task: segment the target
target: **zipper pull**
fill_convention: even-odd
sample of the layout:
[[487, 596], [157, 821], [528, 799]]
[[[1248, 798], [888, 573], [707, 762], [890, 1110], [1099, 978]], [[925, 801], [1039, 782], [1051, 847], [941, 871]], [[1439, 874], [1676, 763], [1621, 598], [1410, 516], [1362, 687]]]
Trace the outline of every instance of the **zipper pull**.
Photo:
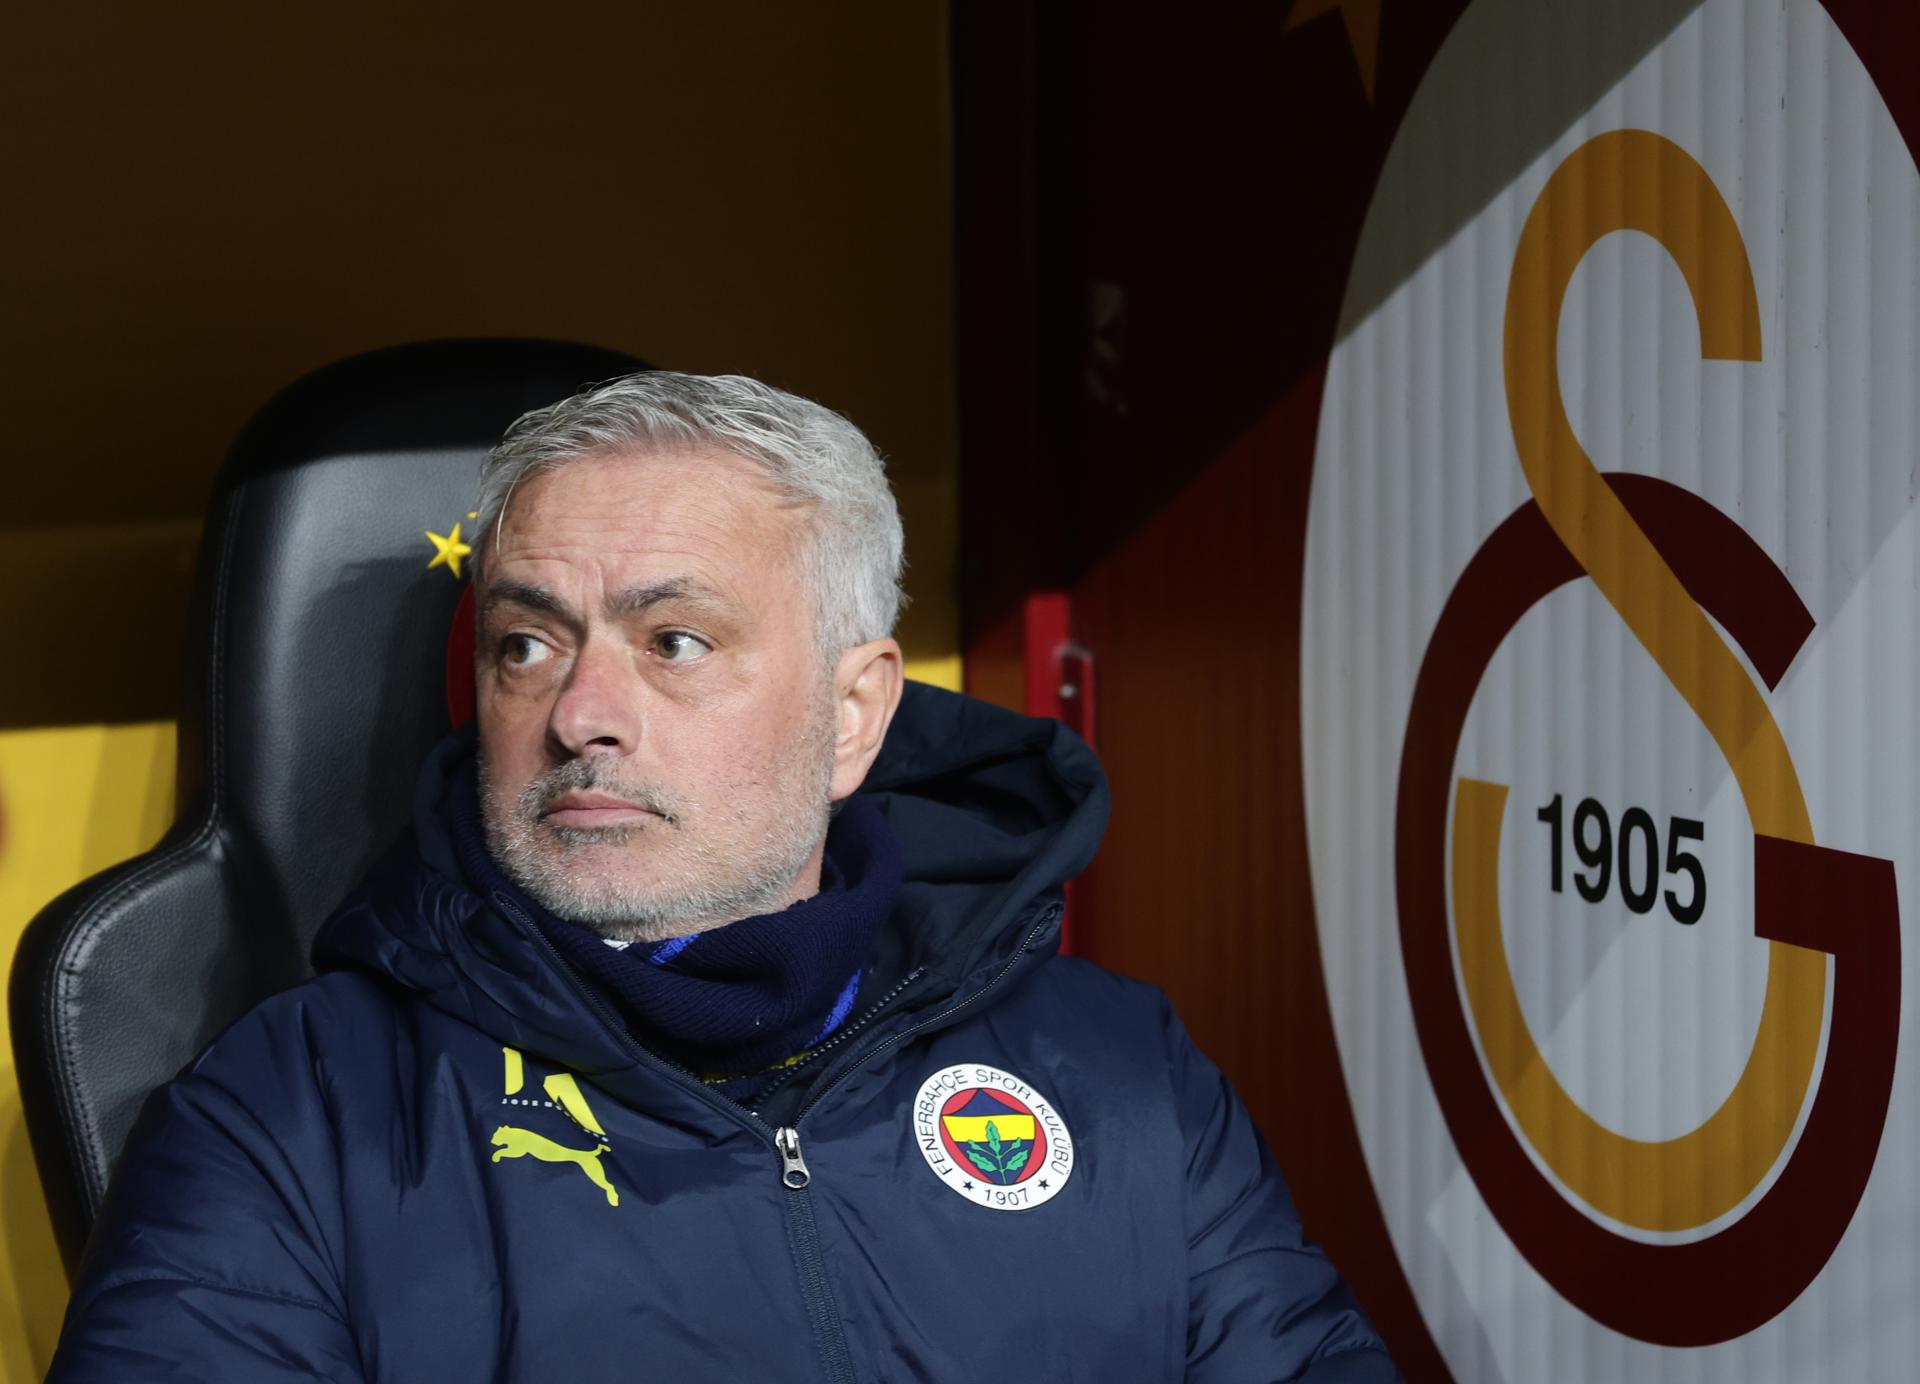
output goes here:
[[782, 1127], [775, 1131], [775, 1143], [782, 1161], [782, 1184], [792, 1191], [807, 1188], [812, 1178], [802, 1155], [797, 1130], [791, 1127]]

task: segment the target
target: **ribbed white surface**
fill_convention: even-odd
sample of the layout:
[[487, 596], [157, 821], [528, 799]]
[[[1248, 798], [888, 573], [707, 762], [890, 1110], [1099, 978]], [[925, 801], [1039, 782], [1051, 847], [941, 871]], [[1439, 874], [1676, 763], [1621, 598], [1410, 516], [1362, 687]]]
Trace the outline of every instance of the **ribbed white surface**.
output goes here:
[[[1920, 444], [1920, 174], [1865, 70], [1815, 0], [1711, 0], [1670, 30], [1571, 126], [1536, 128], [1614, 17], [1607, 1], [1478, 0], [1446, 41], [1408, 113], [1363, 233], [1322, 411], [1309, 523], [1303, 669], [1309, 832], [1323, 956], [1349, 1091], [1395, 1243], [1430, 1326], [1460, 1380], [1910, 1380], [1916, 1377], [1920, 1234], [1920, 1067], [1911, 1048], [1920, 985], [1908, 943], [1896, 1088], [1872, 1181], [1844, 1239], [1818, 1280], [1784, 1312], [1745, 1337], [1705, 1349], [1669, 1350], [1615, 1334], [1560, 1298], [1511, 1246], [1455, 1153], [1421, 1058], [1402, 970], [1393, 875], [1395, 792], [1413, 682], [1446, 596], [1491, 530], [1530, 498], [1509, 429], [1500, 351], [1509, 273], [1522, 222], [1554, 167], [1591, 137], [1620, 128], [1654, 129], [1703, 164], [1739, 222], [1758, 288], [1765, 356], [1758, 364], [1702, 363], [1692, 302], [1672, 260], [1649, 238], [1619, 234], [1595, 247], [1576, 275], [1560, 326], [1561, 381], [1576, 432], [1599, 468], [1653, 474], [1686, 488], [1737, 521], [1789, 577], [1817, 627], [1770, 701], [1796, 763], [1820, 843], [1894, 860], [1904, 913], [1920, 913], [1920, 522], [1915, 513]], [[1752, 832], [1740, 794], [1713, 742], [1591, 583], [1579, 581], [1537, 605], [1507, 639], [1480, 686], [1455, 773], [1510, 784], [1500, 886], [1510, 962], [1524, 1012], [1555, 1075], [1586, 1111], [1617, 1132], [1650, 1140], [1684, 1133], [1713, 1111], [1739, 1076], [1757, 1024], [1767, 953], [1752, 937]], [[1617, 819], [1628, 806], [1704, 820], [1710, 908], [1696, 927], [1627, 912], [1616, 887], [1601, 906], [1547, 888], [1547, 830], [1533, 815], [1558, 792], [1567, 810], [1592, 795]], [[1494, 178], [1477, 160], [1516, 143], [1540, 155]], [[1502, 188], [1462, 225], [1452, 192], [1463, 184]]]

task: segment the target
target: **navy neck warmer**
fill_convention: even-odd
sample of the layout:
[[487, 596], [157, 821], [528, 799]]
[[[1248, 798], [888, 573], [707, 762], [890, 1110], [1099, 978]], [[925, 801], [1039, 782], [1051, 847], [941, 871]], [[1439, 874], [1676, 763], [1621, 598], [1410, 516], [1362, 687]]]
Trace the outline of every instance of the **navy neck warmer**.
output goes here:
[[534, 924], [576, 974], [610, 1004], [637, 1040], [744, 1103], [765, 1093], [838, 1030], [855, 1010], [867, 962], [900, 890], [902, 865], [900, 846], [883, 814], [859, 793], [846, 800], [833, 818], [826, 841], [820, 892], [783, 910], [658, 943], [611, 944], [587, 928], [555, 917], [506, 878], [487, 850], [473, 762], [466, 763], [452, 783], [446, 806], [453, 841], [470, 885], [486, 896], [504, 892]]

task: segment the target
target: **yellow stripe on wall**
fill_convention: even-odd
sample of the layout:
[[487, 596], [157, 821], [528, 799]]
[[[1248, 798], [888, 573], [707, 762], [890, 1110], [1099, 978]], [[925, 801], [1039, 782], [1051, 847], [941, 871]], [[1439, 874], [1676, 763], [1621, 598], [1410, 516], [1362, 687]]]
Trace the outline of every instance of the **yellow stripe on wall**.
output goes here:
[[[10, 965], [24, 926], [43, 905], [72, 885], [153, 845], [170, 822], [176, 746], [171, 722], [115, 726], [87, 726], [0, 732], [0, 959]], [[5, 987], [0, 987], [0, 1228], [0, 1379], [12, 1384], [43, 1379], [50, 1361], [68, 1291], [29, 1145], [11, 1051]]]
[[905, 659], [904, 672], [908, 679], [933, 685], [949, 691], [958, 692], [962, 690], [963, 667], [961, 655], [951, 654], [925, 658], [909, 657]]

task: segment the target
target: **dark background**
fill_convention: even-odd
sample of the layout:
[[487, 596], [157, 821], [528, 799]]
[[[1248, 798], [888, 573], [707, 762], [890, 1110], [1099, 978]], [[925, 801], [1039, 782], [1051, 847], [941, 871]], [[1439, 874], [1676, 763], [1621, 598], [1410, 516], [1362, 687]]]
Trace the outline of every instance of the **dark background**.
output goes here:
[[911, 657], [954, 654], [953, 549], [952, 191], [947, 11], [941, 0], [707, 4], [331, 3], [116, 3], [15, 8], [0, 63], [0, 362], [0, 561], [0, 639], [36, 674], [0, 679], [0, 728], [170, 718], [176, 701], [179, 639], [198, 523], [217, 466], [242, 422], [283, 384], [333, 359], [394, 342], [462, 335], [542, 335], [616, 347], [668, 368], [751, 372], [849, 413], [890, 457], [908, 528], [913, 606], [903, 633]]

